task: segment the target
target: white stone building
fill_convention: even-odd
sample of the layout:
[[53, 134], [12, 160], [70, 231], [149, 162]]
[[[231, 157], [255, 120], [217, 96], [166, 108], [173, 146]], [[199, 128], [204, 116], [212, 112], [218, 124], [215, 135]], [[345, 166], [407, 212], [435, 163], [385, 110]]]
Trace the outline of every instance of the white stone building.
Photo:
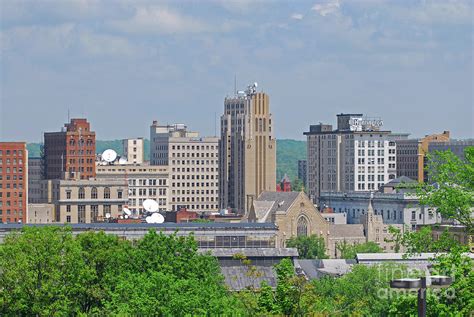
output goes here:
[[161, 126], [155, 120], [150, 128], [150, 165], [165, 166], [169, 166], [170, 184], [169, 205], [172, 211], [176, 211], [183, 207], [190, 211], [209, 212], [214, 212], [218, 210], [218, 190], [219, 174], [218, 145], [219, 139], [216, 137], [200, 137], [198, 132], [188, 131], [186, 126], [182, 124], [166, 125]]

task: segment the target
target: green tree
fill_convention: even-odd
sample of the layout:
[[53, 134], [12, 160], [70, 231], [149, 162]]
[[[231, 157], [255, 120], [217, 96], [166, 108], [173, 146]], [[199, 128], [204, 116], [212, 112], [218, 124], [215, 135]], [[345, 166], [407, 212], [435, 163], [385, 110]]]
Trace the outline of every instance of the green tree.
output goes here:
[[302, 180], [297, 177], [293, 179], [292, 186], [292, 191], [296, 191], [299, 192], [303, 190], [304, 188], [304, 184]]
[[359, 253], [380, 253], [384, 250], [376, 243], [371, 241], [369, 242], [358, 244], [351, 244], [344, 241], [341, 243], [337, 243], [336, 248], [340, 251], [341, 255], [340, 257], [344, 259], [355, 259], [358, 252]]
[[432, 207], [436, 207], [443, 217], [447, 219], [453, 219], [465, 226], [468, 234], [474, 234], [472, 211], [474, 206], [474, 147], [467, 147], [465, 150], [465, 160], [460, 159], [450, 151], [437, 152], [433, 155], [428, 155], [428, 161], [427, 168], [429, 183], [420, 185], [417, 192], [420, 197], [420, 203]]
[[417, 231], [411, 231], [407, 226], [404, 232], [398, 228], [390, 226], [389, 231], [393, 238], [391, 239], [387, 239], [387, 242], [391, 242], [395, 243], [395, 251], [399, 252], [402, 247], [407, 255], [411, 255], [426, 252], [446, 252], [458, 246], [458, 242], [452, 238], [447, 229], [435, 240], [433, 237], [431, 227], [423, 227]]
[[297, 248], [300, 258], [307, 259], [323, 259], [328, 258], [326, 254], [326, 249], [325, 242], [324, 238], [316, 235], [309, 236], [302, 236], [294, 237], [290, 238], [287, 242], [287, 247]]
[[80, 246], [75, 240], [69, 228], [53, 227], [40, 228], [36, 227], [25, 227], [21, 233], [15, 233], [6, 237], [4, 243], [0, 245], [0, 315], [73, 315], [81, 312], [83, 305], [82, 299], [86, 284], [91, 280], [91, 271], [82, 258]]

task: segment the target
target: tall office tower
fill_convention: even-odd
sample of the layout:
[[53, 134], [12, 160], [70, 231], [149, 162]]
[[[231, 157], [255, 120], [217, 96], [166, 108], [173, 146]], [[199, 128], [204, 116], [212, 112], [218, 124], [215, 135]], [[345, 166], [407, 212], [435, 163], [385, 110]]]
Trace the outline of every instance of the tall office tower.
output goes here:
[[126, 158], [129, 164], [142, 164], [144, 161], [144, 139], [142, 138], [135, 138], [131, 139], [126, 139], [122, 140], [124, 158]]
[[61, 179], [67, 173], [75, 178], [78, 174], [82, 180], [95, 177], [95, 152], [96, 148], [95, 137], [95, 132], [90, 131], [90, 125], [87, 119], [71, 119], [70, 123], [65, 124], [61, 132], [48, 132], [44, 134], [44, 159], [45, 179]]
[[430, 144], [434, 142], [444, 142], [449, 141], [450, 135], [449, 131], [442, 132], [444, 133], [428, 135], [420, 139], [415, 139], [399, 140], [397, 143], [397, 177], [405, 176], [423, 183], [427, 178], [427, 172], [425, 169], [427, 163], [426, 158], [426, 154], [428, 154]]
[[157, 121], [154, 121], [150, 128], [150, 165], [168, 165], [170, 178], [170, 190], [168, 206], [170, 206], [172, 211], [177, 211], [181, 208], [185, 208], [191, 211], [205, 212], [218, 210], [218, 137], [200, 137], [198, 132], [188, 131], [184, 124], [164, 125], [159, 125]]
[[0, 142], [0, 220], [4, 223], [15, 223], [20, 221], [26, 223], [28, 208], [28, 156], [25, 142]]
[[221, 131], [219, 163], [220, 180], [219, 187], [220, 208], [231, 208], [242, 214], [249, 211], [253, 200], [257, 198], [263, 191], [275, 191], [276, 183], [276, 142], [273, 132], [272, 116], [270, 112], [269, 96], [265, 93], [256, 91], [257, 84], [248, 86], [247, 91], [238, 91], [235, 96], [225, 98], [224, 105], [224, 113], [221, 117]]
[[345, 192], [350, 191], [375, 191], [390, 180], [396, 178], [396, 141], [400, 139], [406, 139], [409, 134], [393, 134], [389, 131], [381, 131], [383, 121], [377, 118], [367, 118], [360, 114], [338, 114], [337, 119], [337, 129], [333, 130], [332, 125], [320, 124], [310, 126], [310, 131], [303, 134], [307, 136], [307, 186], [310, 196], [314, 202], [318, 202], [321, 191]]

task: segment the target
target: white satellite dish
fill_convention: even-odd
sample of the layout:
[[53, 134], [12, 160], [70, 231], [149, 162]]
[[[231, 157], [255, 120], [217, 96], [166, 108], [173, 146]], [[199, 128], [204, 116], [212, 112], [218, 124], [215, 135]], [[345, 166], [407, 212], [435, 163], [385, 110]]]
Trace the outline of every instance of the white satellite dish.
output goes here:
[[114, 150], [110, 149], [106, 149], [102, 154], [102, 160], [109, 163], [115, 161], [116, 157], [117, 159], [117, 154]]
[[256, 89], [258, 87], [258, 83], [256, 82], [255, 81], [253, 85]]
[[127, 219], [130, 217], [126, 214], [125, 216], [124, 214], [124, 218]]
[[119, 162], [117, 162], [121, 165], [129, 164], [128, 163], [128, 162], [126, 158], [124, 157], [120, 157]]
[[108, 219], [112, 216], [111, 215], [110, 213], [106, 213], [105, 217]]
[[146, 222], [149, 223], [163, 223], [165, 219], [164, 218], [160, 213], [154, 213], [150, 216], [146, 217]]
[[154, 200], [150, 199], [145, 199], [147, 200], [143, 201], [143, 206], [146, 211], [150, 212], [154, 212], [158, 211], [159, 207], [158, 203]]
[[131, 212], [128, 208], [124, 207], [122, 211], [127, 215], [129, 215], [127, 216], [131, 215]]

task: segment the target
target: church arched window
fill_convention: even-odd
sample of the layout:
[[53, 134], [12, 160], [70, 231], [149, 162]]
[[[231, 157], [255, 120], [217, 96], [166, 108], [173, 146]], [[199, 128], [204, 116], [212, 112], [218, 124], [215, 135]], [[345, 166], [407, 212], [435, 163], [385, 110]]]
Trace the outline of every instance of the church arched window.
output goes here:
[[302, 216], [298, 219], [297, 224], [297, 236], [308, 236], [308, 220], [303, 216]]

